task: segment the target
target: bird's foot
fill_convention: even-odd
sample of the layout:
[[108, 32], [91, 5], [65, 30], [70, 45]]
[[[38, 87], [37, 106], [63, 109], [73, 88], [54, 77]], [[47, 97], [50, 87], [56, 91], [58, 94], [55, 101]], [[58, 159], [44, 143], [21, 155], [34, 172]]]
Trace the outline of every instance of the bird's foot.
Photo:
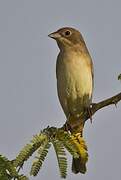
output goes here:
[[71, 130], [71, 127], [67, 121], [64, 126], [64, 130], [68, 132]]
[[87, 108], [87, 112], [88, 112], [91, 124], [92, 124], [92, 114], [91, 107], [92, 109], [92, 104]]

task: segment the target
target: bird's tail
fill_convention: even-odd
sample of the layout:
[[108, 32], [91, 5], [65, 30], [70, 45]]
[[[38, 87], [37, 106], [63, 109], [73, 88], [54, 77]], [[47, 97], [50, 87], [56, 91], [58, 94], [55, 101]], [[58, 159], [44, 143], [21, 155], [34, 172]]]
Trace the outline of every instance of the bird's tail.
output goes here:
[[79, 158], [73, 158], [72, 163], [72, 172], [76, 174], [79, 173], [85, 174], [86, 172], [86, 164], [81, 162], [81, 159]]
[[76, 174], [78, 173], [82, 173], [85, 174], [86, 172], [86, 164], [88, 160], [88, 158], [87, 147], [85, 142], [82, 137], [78, 134], [76, 134], [75, 137], [75, 142], [78, 148], [79, 152], [79, 158], [73, 158], [72, 165], [72, 172]]

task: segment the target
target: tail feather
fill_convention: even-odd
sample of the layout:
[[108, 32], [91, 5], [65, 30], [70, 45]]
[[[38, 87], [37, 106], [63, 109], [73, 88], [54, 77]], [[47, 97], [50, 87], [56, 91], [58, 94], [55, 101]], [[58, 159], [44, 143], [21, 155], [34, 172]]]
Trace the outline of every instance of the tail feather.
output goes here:
[[73, 158], [72, 165], [72, 172], [76, 174], [79, 173], [85, 174], [86, 172], [86, 164], [85, 164], [81, 162], [81, 158]]

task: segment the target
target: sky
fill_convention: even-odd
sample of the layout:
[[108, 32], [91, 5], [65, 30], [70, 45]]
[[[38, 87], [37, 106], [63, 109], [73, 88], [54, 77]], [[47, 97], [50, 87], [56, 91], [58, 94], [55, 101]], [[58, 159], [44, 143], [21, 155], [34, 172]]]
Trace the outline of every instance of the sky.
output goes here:
[[[67, 26], [77, 28], [83, 35], [94, 63], [94, 87], [93, 102], [97, 102], [112, 96], [121, 91], [121, 83], [116, 79], [121, 72], [121, 0], [75, 0], [63, 0], [59, 1], [55, 0], [47, 1], [49, 0], [1, 0], [0, 3], [0, 153], [6, 156], [10, 159], [14, 159], [22, 147], [29, 142], [33, 135], [37, 134], [40, 130], [47, 127], [48, 125], [60, 127], [65, 121], [65, 117], [58, 100], [56, 88], [56, 81], [55, 70], [56, 58], [59, 51], [56, 44], [52, 39], [48, 38], [48, 34], [62, 27]], [[71, 158], [68, 154], [68, 162], [69, 164], [67, 180], [87, 180], [91, 179], [96, 180], [108, 180], [121, 179], [121, 103], [119, 103], [116, 109], [114, 105], [105, 108], [99, 111], [94, 115], [92, 124], [88, 121], [85, 126], [84, 135], [88, 146], [89, 160], [87, 166], [89, 171], [84, 175], [74, 175], [71, 171]], [[59, 180], [60, 178], [56, 158], [52, 147], [37, 177], [31, 177], [30, 180], [48, 180], [52, 179]], [[31, 160], [24, 167], [23, 172], [28, 174], [31, 166]]]

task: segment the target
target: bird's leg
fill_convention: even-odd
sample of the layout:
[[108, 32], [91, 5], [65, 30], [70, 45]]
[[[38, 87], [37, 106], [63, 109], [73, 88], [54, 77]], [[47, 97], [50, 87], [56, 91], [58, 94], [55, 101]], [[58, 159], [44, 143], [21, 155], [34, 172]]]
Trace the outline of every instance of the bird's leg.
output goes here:
[[72, 126], [71, 128], [70, 121], [71, 115], [69, 114], [65, 124], [64, 126], [64, 130], [68, 132], [70, 131], [71, 133], [72, 129]]
[[88, 112], [91, 124], [92, 124], [92, 111], [91, 113], [92, 104], [89, 104], [91, 105], [87, 108], [87, 112]]
[[83, 128], [84, 126], [84, 122], [81, 118], [80, 120], [80, 117], [75, 116], [71, 114], [68, 116], [68, 118], [65, 125], [65, 130], [71, 133], [71, 134], [80, 133], [82, 137]]
[[64, 130], [68, 132], [71, 131], [71, 127], [67, 121], [64, 126]]

